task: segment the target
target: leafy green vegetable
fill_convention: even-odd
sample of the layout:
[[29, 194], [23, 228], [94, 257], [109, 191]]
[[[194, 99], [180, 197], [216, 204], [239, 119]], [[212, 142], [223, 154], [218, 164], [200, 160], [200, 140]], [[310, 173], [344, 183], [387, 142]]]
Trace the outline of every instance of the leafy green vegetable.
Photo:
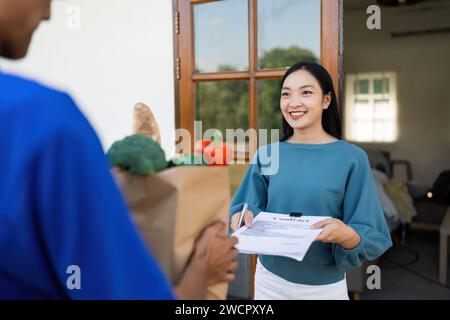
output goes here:
[[112, 165], [118, 167], [125, 169], [134, 174], [143, 175], [152, 175], [167, 168], [168, 164], [166, 160], [164, 151], [157, 142], [145, 135], [138, 134], [126, 137], [122, 140], [115, 142], [107, 152], [107, 156]]

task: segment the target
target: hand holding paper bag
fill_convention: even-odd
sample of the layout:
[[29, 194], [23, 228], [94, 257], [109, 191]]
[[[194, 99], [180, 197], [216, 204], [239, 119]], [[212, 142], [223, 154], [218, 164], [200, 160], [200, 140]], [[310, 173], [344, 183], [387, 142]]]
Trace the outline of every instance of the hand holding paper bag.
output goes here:
[[[189, 268], [190, 259], [194, 257], [193, 253], [202, 242], [196, 244], [196, 241], [204, 231], [205, 227], [218, 220], [226, 220], [228, 215], [229, 199], [228, 171], [227, 167], [177, 167], [162, 171], [152, 176], [141, 176], [133, 175], [124, 170], [115, 170], [115, 176], [121, 188], [128, 203], [134, 221], [145, 241], [173, 284], [178, 284], [182, 281], [184, 273], [189, 271], [191, 275], [195, 275]], [[207, 242], [212, 245], [211, 250], [221, 252], [227, 252], [231, 250], [231, 244], [237, 240], [226, 239], [226, 230], [225, 226], [218, 232], [222, 238]], [[206, 298], [211, 299], [226, 299], [228, 285], [223, 281], [212, 285], [208, 285]], [[209, 282], [217, 282], [218, 277], [213, 277], [214, 281]], [[230, 271], [235, 267], [229, 266]], [[226, 281], [231, 281], [230, 276]]]
[[194, 252], [194, 257], [205, 262], [209, 267], [207, 271], [208, 281], [208, 285], [214, 285], [223, 282], [229, 282], [234, 280], [234, 274], [232, 273], [237, 267], [235, 260], [239, 252], [234, 247], [238, 242], [236, 237], [227, 237], [221, 236], [226, 229], [226, 224], [221, 221], [217, 221], [204, 231], [201, 237], [197, 242]]
[[225, 282], [234, 281], [234, 276], [233, 272], [237, 267], [237, 263], [234, 261], [237, 255], [237, 250], [233, 248], [237, 241], [236, 237], [222, 237], [221, 235], [226, 225], [223, 221], [216, 221], [204, 230], [202, 234], [195, 244], [194, 253], [185, 270], [180, 281], [175, 290], [179, 298], [184, 299], [205, 299], [206, 287]]
[[[114, 174], [128, 204], [133, 220], [147, 245], [160, 264], [166, 275], [176, 287], [179, 297], [190, 299], [201, 299], [205, 297], [209, 299], [226, 299], [228, 283], [234, 279], [232, 272], [237, 268], [234, 259], [238, 252], [233, 248], [237, 241], [235, 237], [227, 237], [226, 224], [214, 224], [217, 220], [226, 221], [230, 202], [229, 191], [228, 168], [224, 166], [203, 166], [201, 161], [197, 166], [196, 162], [187, 164], [183, 161], [166, 160], [164, 151], [154, 139], [155, 133], [159, 138], [156, 121], [153, 117], [151, 126], [145, 126], [148, 130], [134, 132], [139, 134], [128, 137], [113, 144], [108, 152], [108, 156], [112, 165], [122, 169], [115, 169]], [[143, 127], [141, 119], [135, 119], [135, 129]], [[185, 154], [183, 159], [192, 157]], [[135, 118], [139, 113], [135, 111]]]

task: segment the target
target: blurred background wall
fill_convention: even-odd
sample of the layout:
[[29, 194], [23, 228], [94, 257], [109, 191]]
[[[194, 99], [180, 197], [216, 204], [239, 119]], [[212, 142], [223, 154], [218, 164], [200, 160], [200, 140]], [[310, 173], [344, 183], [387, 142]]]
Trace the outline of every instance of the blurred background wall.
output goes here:
[[370, 30], [365, 27], [367, 17], [366, 8], [375, 1], [365, 0], [345, 0], [344, 5], [344, 75], [372, 72], [395, 72], [397, 77], [398, 135], [397, 140], [391, 143], [358, 143], [363, 147], [390, 151], [392, 159], [405, 159], [411, 161], [414, 178], [419, 184], [431, 185], [441, 171], [448, 169], [450, 164], [450, 97], [448, 88], [450, 81], [450, 33], [420, 34], [406, 36], [392, 37], [391, 33], [431, 30], [450, 26], [450, 1], [427, 1], [420, 5], [408, 7], [390, 8], [383, 7], [381, 18], [382, 30]]
[[172, 0], [66, 0], [53, 1], [51, 21], [42, 24], [35, 35], [27, 58], [17, 62], [1, 60], [0, 67], [3, 72], [13, 72], [68, 92], [72, 95], [99, 134], [105, 150], [115, 141], [132, 132], [132, 107], [138, 102], [144, 102], [151, 107], [159, 123], [162, 133], [162, 144], [167, 153], [171, 153], [173, 137], [169, 136], [175, 130], [174, 99], [172, 6]]

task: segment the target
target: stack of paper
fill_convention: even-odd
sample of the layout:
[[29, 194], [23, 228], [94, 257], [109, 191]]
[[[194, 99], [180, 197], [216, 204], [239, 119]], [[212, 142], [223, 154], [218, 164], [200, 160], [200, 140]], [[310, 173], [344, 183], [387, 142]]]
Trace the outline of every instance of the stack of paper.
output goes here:
[[253, 254], [272, 255], [289, 257], [298, 261], [302, 261], [312, 243], [323, 229], [311, 229], [311, 225], [330, 217], [318, 216], [310, 216], [294, 217], [284, 214], [277, 214], [265, 212], [261, 212], [254, 218], [252, 228], [242, 227], [233, 234], [239, 241], [236, 247], [240, 253]]

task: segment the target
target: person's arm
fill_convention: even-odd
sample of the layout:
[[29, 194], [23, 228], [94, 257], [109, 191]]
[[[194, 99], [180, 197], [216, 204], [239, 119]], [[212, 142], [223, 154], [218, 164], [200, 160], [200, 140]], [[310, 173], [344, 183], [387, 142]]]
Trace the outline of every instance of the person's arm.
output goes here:
[[[53, 127], [34, 154], [33, 167], [31, 181], [36, 205], [34, 215], [35, 225], [48, 265], [54, 275], [53, 280], [68, 297], [82, 299], [170, 299], [174, 297], [171, 287], [158, 265], [149, 253], [142, 240], [137, 233], [121, 195], [109, 171], [109, 166], [101, 146], [94, 132], [69, 97], [64, 96], [51, 102], [66, 112], [54, 108], [56, 114], [48, 114], [48, 124]], [[72, 289], [67, 286], [69, 275], [66, 268], [73, 265], [79, 267], [81, 289]]]
[[234, 262], [239, 252], [233, 247], [237, 242], [237, 238], [223, 236], [226, 227], [225, 223], [218, 221], [207, 227], [197, 241], [191, 258], [183, 274], [182, 278], [175, 289], [178, 298], [183, 299], [205, 299], [206, 287], [221, 282], [230, 282], [234, 281], [235, 277], [233, 273], [237, 268], [237, 262]]
[[368, 159], [365, 153], [361, 151], [351, 170], [348, 178], [346, 191], [343, 203], [343, 223], [348, 232], [345, 232], [346, 238], [342, 240], [342, 244], [333, 244], [333, 250], [336, 262], [339, 268], [344, 269], [355, 268], [360, 266], [366, 261], [374, 260], [383, 254], [392, 244], [388, 228], [377, 194]]
[[259, 160], [258, 151], [249, 166], [243, 179], [232, 200], [229, 212], [231, 218], [241, 211], [246, 203], [248, 204], [248, 211], [252, 213], [255, 216], [266, 209], [268, 185], [268, 178], [262, 173], [261, 164]]

